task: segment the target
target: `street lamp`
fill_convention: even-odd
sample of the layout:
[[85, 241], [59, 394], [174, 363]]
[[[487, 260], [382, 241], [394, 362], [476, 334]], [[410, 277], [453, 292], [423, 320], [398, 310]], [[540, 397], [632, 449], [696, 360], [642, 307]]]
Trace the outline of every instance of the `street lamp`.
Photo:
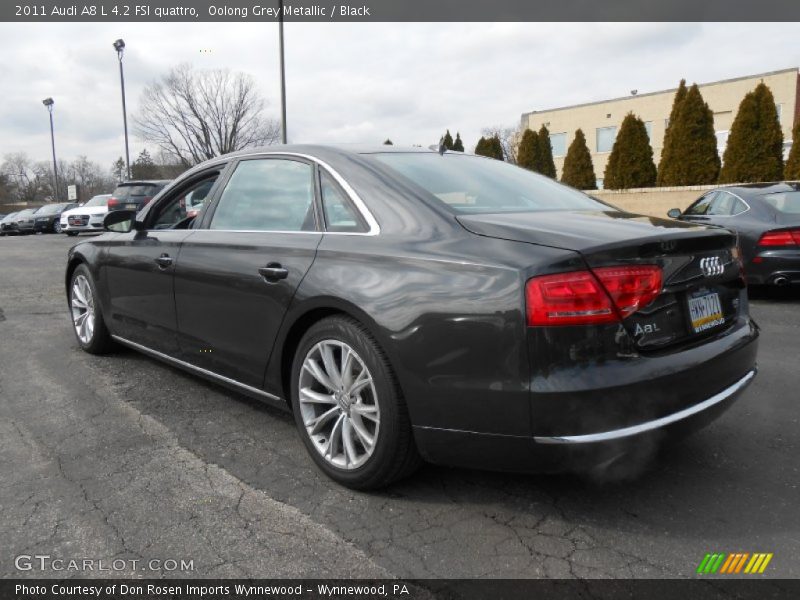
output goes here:
[[125, 151], [127, 178], [131, 179], [129, 152], [128, 132], [124, 76], [123, 67], [123, 58], [125, 46], [125, 42], [121, 39], [117, 39], [113, 44], [114, 49], [116, 50], [119, 64], [122, 102], [123, 121], [124, 125]]
[[54, 200], [58, 200], [58, 184], [57, 165], [55, 148], [54, 137], [53, 109], [54, 105], [54, 101], [50, 96], [42, 101], [44, 106], [48, 109], [49, 114], [51, 137], [51, 142], [53, 163], [54, 185]]
[[280, 68], [281, 92], [281, 129], [282, 143], [287, 145], [286, 101], [285, 69], [284, 52], [284, 41], [283, 18], [283, 0], [279, 0], [279, 46]]

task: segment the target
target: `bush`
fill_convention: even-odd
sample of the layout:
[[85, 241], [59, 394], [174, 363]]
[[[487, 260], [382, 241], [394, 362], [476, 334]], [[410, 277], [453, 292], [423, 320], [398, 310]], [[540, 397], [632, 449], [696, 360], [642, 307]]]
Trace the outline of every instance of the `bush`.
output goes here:
[[676, 122], [679, 110], [682, 103], [685, 98], [687, 91], [685, 79], [682, 79], [674, 97], [669, 119], [665, 132], [663, 146], [657, 176], [657, 183], [659, 186], [664, 185], [662, 182], [662, 172], [666, 161], [670, 160], [667, 158], [670, 146], [669, 140], [672, 124]]
[[587, 145], [585, 136], [580, 128], [575, 133], [575, 137], [568, 149], [565, 159], [562, 173], [561, 182], [581, 190], [589, 190], [596, 189], [596, 178], [590, 152]]
[[793, 131], [792, 146], [786, 163], [784, 176], [786, 180], [800, 180], [800, 120], [798, 120], [794, 127]]
[[448, 150], [453, 150], [454, 143], [453, 140], [448, 128], [443, 138], [444, 147]]
[[783, 179], [783, 166], [782, 153], [783, 137], [778, 119], [774, 98], [769, 88], [763, 83], [759, 83], [753, 91], [746, 94], [740, 105], [729, 134], [728, 142], [723, 159], [723, 164], [720, 175], [720, 182], [724, 183], [776, 181]]
[[549, 131], [545, 125], [542, 125], [537, 135], [539, 148], [539, 162], [537, 171], [546, 176], [555, 179], [557, 174], [553, 158], [552, 149], [549, 136]]
[[539, 163], [539, 150], [538, 135], [530, 129], [525, 129], [520, 141], [517, 153], [517, 165], [532, 171], [536, 171]]
[[463, 142], [460, 137], [460, 133], [457, 132], [456, 138], [453, 144], [452, 150], [455, 151], [460, 152], [464, 152], [464, 147]]
[[698, 87], [695, 83], [688, 91], [679, 106], [675, 119], [670, 121], [669, 130], [662, 153], [657, 180], [658, 185], [663, 186], [703, 185], [716, 183], [719, 177], [720, 163], [714, 127], [713, 113], [703, 99]]
[[656, 181], [656, 169], [653, 159], [653, 154], [649, 138], [643, 121], [632, 113], [628, 113], [623, 121], [611, 152], [604, 176], [604, 188], [611, 189], [624, 189], [648, 187], [654, 186]]

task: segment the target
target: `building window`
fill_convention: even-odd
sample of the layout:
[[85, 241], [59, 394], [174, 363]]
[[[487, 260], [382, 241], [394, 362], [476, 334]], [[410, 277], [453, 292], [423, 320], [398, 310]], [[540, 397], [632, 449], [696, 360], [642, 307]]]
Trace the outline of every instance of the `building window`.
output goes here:
[[596, 128], [596, 144], [597, 152], [609, 152], [612, 150], [614, 142], [616, 138], [617, 130], [617, 126], [612, 126], [610, 127]]
[[646, 121], [644, 123], [647, 134], [652, 146], [652, 121]]
[[791, 150], [793, 143], [792, 139], [784, 142], [783, 147], [783, 157], [784, 161], [788, 160], [788, 157]]
[[665, 130], [669, 127], [670, 121], [669, 117], [664, 119], [664, 124]]
[[781, 123], [782, 113], [782, 104], [780, 104], [776, 103], [776, 110], [777, 114], [778, 122]]
[[726, 148], [729, 134], [729, 130], [724, 130], [715, 132], [716, 137], [717, 141], [717, 150], [720, 157], [723, 156]]
[[552, 153], [554, 157], [561, 157], [565, 156], [566, 152], [566, 133], [559, 133], [555, 134], [552, 134], [549, 136], [552, 149]]
[[604, 189], [603, 185], [604, 183], [604, 179], [602, 178], [598, 178], [600, 179], [596, 179], [596, 187], [599, 191], [600, 190]]

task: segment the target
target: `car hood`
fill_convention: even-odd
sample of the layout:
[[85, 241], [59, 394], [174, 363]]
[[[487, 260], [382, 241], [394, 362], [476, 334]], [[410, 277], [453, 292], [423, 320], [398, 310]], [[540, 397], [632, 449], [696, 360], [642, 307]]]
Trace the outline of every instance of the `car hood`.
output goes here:
[[472, 215], [458, 215], [457, 219], [468, 231], [485, 236], [531, 243], [586, 253], [621, 246], [636, 246], [637, 242], [648, 243], [655, 241], [685, 240], [689, 238], [722, 237], [730, 238], [731, 234], [724, 229], [617, 211], [541, 211], [539, 212], [503, 213]]
[[108, 212], [107, 206], [93, 206], [91, 207], [79, 207], [63, 212], [61, 216], [66, 217], [72, 215], [93, 215], [104, 214]]

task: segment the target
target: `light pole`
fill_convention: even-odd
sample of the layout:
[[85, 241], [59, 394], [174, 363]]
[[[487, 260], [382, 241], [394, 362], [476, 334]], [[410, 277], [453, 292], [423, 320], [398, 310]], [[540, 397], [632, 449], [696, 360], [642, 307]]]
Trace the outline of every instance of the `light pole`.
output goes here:
[[286, 100], [285, 70], [284, 57], [284, 41], [283, 18], [283, 0], [279, 0], [279, 45], [280, 67], [281, 93], [281, 129], [282, 143], [287, 145]]
[[124, 125], [125, 149], [125, 153], [127, 177], [129, 179], [131, 178], [129, 152], [128, 132], [124, 76], [123, 67], [123, 54], [124, 56], [125, 43], [123, 39], [117, 39], [113, 44], [114, 49], [116, 50], [119, 64], [122, 102], [123, 121]]
[[50, 128], [51, 136], [51, 142], [53, 163], [54, 185], [54, 200], [58, 200], [58, 184], [57, 165], [55, 148], [54, 137], [53, 109], [54, 105], [54, 101], [50, 96], [42, 101], [49, 113]]

